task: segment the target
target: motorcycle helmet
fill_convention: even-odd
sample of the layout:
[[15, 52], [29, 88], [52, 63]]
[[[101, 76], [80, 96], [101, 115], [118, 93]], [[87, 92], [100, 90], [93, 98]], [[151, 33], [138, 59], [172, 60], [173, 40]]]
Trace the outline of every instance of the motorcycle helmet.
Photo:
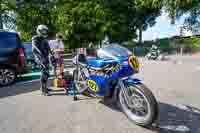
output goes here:
[[46, 38], [48, 35], [48, 27], [45, 25], [38, 25], [37, 30], [36, 29], [37, 34], [41, 36]]
[[157, 49], [157, 46], [156, 45], [152, 45], [153, 50], [154, 49]]

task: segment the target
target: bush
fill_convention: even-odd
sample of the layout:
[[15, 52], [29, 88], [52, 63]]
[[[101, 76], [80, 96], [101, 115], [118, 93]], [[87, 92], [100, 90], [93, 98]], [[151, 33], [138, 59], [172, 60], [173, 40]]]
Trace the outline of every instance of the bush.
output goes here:
[[190, 52], [195, 52], [200, 51], [200, 38], [198, 37], [192, 37], [188, 38], [184, 38], [176, 39], [175, 42], [180, 45], [180, 46], [186, 48], [184, 49], [189, 49]]

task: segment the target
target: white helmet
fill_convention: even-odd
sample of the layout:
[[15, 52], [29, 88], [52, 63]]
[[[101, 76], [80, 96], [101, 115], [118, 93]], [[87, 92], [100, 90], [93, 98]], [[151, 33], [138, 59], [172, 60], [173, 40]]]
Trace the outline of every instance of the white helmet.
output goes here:
[[36, 29], [37, 34], [41, 36], [46, 37], [48, 36], [48, 27], [45, 25], [38, 25], [37, 30]]

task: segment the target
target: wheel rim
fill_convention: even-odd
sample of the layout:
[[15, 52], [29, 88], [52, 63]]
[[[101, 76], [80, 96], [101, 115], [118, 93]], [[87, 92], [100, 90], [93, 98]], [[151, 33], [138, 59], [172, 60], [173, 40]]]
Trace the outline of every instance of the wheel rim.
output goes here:
[[[122, 107], [124, 111], [128, 116], [128, 117], [134, 121], [138, 122], [142, 122], [148, 119], [151, 115], [150, 104], [147, 99], [141, 91], [137, 88], [133, 86], [130, 87], [126, 89], [130, 90], [129, 92], [128, 99], [131, 101], [128, 103], [126, 102], [124, 96], [124, 95], [121, 90], [120, 95], [120, 102]], [[130, 95], [131, 94], [133, 95]]]
[[0, 85], [7, 85], [11, 83], [15, 80], [15, 74], [12, 70], [8, 69], [0, 69]]

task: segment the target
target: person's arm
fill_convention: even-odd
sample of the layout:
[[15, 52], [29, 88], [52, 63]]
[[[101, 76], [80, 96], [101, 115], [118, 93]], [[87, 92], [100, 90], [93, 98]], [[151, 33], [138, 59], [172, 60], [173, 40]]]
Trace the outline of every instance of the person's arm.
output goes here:
[[39, 44], [37, 37], [33, 37], [32, 40], [32, 49], [33, 55], [35, 58], [36, 60], [36, 58], [40, 60], [41, 56], [41, 52], [39, 48], [37, 46], [38, 42]]
[[51, 56], [55, 55], [54, 54], [54, 51], [52, 45], [54, 44], [49, 44], [51, 43], [47, 41], [47, 48]]
[[48, 40], [48, 49], [50, 54], [53, 55], [54, 55], [54, 43], [51, 39], [49, 42]]
[[45, 67], [44, 64], [45, 61], [42, 55], [42, 53], [39, 47], [37, 46], [41, 44], [39, 43], [43, 43], [42, 42], [39, 37], [35, 36], [37, 37], [33, 37], [32, 42], [32, 47], [33, 57], [35, 61], [37, 64], [42, 66]]

